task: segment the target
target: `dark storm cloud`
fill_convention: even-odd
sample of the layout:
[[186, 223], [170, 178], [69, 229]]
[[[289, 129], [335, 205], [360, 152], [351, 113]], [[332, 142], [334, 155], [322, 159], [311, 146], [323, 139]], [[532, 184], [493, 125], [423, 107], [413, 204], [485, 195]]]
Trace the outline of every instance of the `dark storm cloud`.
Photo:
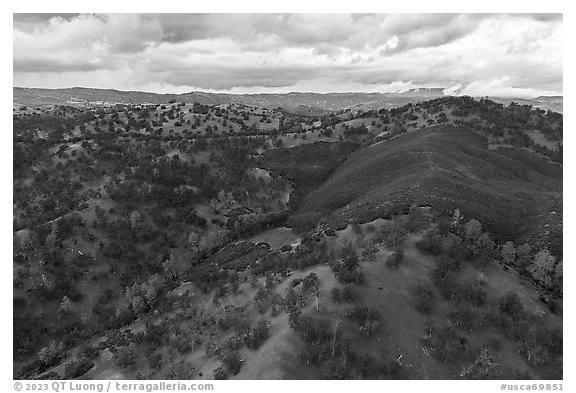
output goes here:
[[104, 66], [100, 64], [96, 64], [87, 62], [74, 62], [45, 59], [41, 61], [37, 61], [35, 58], [31, 60], [16, 60], [14, 63], [14, 69], [25, 73], [46, 72], [53, 73], [76, 72], [86, 72], [104, 69], [105, 68], [113, 68], [113, 66], [107, 64]]
[[80, 14], [74, 13], [28, 13], [26, 14], [22, 13], [20, 14], [13, 14], [13, 21], [14, 27], [20, 30], [25, 31], [31, 31], [41, 25], [47, 24], [51, 19], [56, 18], [61, 18], [65, 20], [69, 20], [75, 18]]
[[63, 18], [66, 19], [70, 19], [79, 15], [78, 13], [22, 13], [18, 14], [13, 14], [14, 23], [43, 23], [55, 17]]
[[305, 80], [316, 77], [321, 72], [318, 70], [308, 69], [278, 68], [268, 68], [264, 69], [253, 67], [255, 68], [241, 68], [243, 69], [230, 68], [226, 70], [221, 69], [206, 69], [202, 68], [176, 71], [172, 71], [160, 73], [159, 78], [161, 82], [173, 85], [182, 85], [195, 86], [206, 89], [223, 90], [233, 87], [249, 87], [253, 86], [272, 87], [278, 87], [294, 85]]
[[545, 22], [554, 21], [562, 21], [563, 17], [563, 14], [559, 13], [541, 13], [537, 14], [531, 13], [533, 14], [513, 14], [513, 15], [526, 17], [529, 18], [539, 21]]
[[424, 48], [438, 46], [448, 44], [464, 37], [476, 30], [483, 19], [489, 17], [484, 14], [477, 15], [445, 14], [422, 15], [420, 14], [411, 14], [400, 17], [396, 15], [387, 16], [385, 26], [385, 33], [398, 37], [398, 44], [394, 47], [386, 50], [380, 54], [401, 51], [418, 48]]
[[[269, 38], [269, 45], [263, 48], [268, 50], [275, 45], [298, 47], [313, 46], [324, 46], [326, 51], [330, 45], [353, 49], [367, 45], [376, 46], [383, 40], [396, 36], [401, 39], [395, 51], [417, 47], [438, 45], [450, 42], [474, 30], [479, 22], [484, 16], [449, 14], [437, 14], [429, 15], [407, 14], [382, 15], [372, 14], [215, 14], [140, 14], [137, 22], [133, 21], [124, 26], [138, 32], [146, 26], [153, 26], [157, 34], [152, 37], [146, 37], [149, 44], [158, 44], [163, 42], [178, 43], [211, 38], [223, 38], [236, 40], [239, 45], [248, 49], [262, 48], [261, 39]], [[14, 18], [30, 24], [44, 24], [54, 17], [62, 18], [69, 21], [79, 16], [74, 14], [20, 14]], [[120, 16], [93, 15], [100, 18], [108, 29], [114, 30], [119, 28], [113, 24]], [[127, 51], [143, 50], [143, 45], [136, 45], [132, 50], [129, 45], [121, 48]], [[140, 37], [135, 37], [131, 40], [136, 43]], [[116, 34], [116, 39], [122, 38]]]

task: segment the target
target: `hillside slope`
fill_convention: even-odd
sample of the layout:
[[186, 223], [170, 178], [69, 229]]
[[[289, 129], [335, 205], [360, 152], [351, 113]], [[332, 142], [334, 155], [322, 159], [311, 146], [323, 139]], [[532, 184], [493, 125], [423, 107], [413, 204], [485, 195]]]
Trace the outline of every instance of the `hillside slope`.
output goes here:
[[172, 100], [189, 103], [198, 102], [203, 104], [212, 105], [226, 104], [234, 102], [254, 106], [259, 106], [271, 109], [281, 107], [288, 110], [301, 111], [305, 109], [314, 109], [322, 114], [326, 111], [335, 111], [367, 103], [381, 107], [394, 107], [442, 96], [442, 89], [426, 89], [409, 91], [402, 93], [326, 93], [328, 94], [295, 92], [284, 94], [265, 93], [257, 94], [241, 94], [209, 93], [198, 91], [180, 94], [163, 94], [135, 91], [125, 91], [110, 89], [83, 88], [79, 87], [58, 89], [25, 88], [13, 87], [13, 102], [24, 105], [54, 105], [58, 104], [79, 105], [110, 103], [126, 103], [141, 104], [145, 103], [160, 104]]
[[561, 209], [562, 168], [551, 164], [532, 154], [529, 162], [522, 156], [509, 154], [505, 149], [489, 150], [486, 139], [467, 129], [449, 126], [434, 126], [410, 133], [356, 151], [319, 187], [304, 198], [295, 215], [295, 222], [305, 226], [312, 225], [319, 220], [327, 220], [340, 225], [346, 222], [357, 221], [365, 222], [416, 205], [429, 205], [439, 210], [451, 210], [458, 205], [464, 216], [477, 218], [487, 225], [494, 233], [506, 238], [520, 238], [526, 235], [524, 225], [540, 219], [540, 214], [555, 208]]

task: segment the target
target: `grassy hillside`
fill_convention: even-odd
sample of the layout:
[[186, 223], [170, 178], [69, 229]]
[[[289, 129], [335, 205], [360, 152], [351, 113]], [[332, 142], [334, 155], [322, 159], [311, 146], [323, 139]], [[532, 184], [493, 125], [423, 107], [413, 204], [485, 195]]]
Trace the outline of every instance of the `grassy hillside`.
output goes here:
[[[146, 97], [135, 95], [136, 105], [31, 107], [15, 109], [13, 123], [13, 279], [14, 377], [21, 379], [223, 379], [293, 379], [562, 378], [562, 115], [517, 105], [504, 106], [485, 99], [441, 98], [389, 110], [344, 110], [317, 117], [238, 103], [210, 105], [200, 103], [166, 102], [145, 106]], [[280, 98], [298, 101], [300, 96], [293, 93]]]
[[301, 145], [291, 148], [276, 149], [265, 153], [260, 161], [261, 165], [267, 168], [273, 175], [280, 176], [289, 180], [294, 183], [295, 189], [290, 198], [290, 207], [296, 208], [302, 197], [326, 180], [338, 165], [342, 163], [348, 154], [358, 148], [357, 144], [349, 142], [336, 143], [318, 142]]
[[534, 154], [512, 154], [507, 150], [488, 150], [486, 139], [466, 129], [449, 126], [437, 126], [410, 133], [356, 151], [319, 187], [304, 198], [294, 218], [296, 223], [305, 227], [313, 226], [319, 219], [340, 224], [352, 221], [364, 222], [396, 212], [411, 206], [427, 205], [439, 210], [453, 210], [457, 204], [464, 216], [478, 219], [503, 238], [518, 239], [526, 235], [522, 224], [535, 219], [553, 204], [561, 207], [562, 179], [562, 168], [548, 163]]

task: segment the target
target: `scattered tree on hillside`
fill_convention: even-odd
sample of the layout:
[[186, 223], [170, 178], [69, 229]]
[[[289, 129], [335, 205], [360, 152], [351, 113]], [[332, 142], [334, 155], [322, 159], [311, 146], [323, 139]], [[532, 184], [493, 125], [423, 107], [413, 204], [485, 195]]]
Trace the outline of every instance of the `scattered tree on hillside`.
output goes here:
[[464, 235], [466, 240], [473, 242], [477, 241], [480, 236], [481, 236], [482, 232], [482, 225], [478, 220], [474, 219], [472, 219], [465, 224], [464, 229]]
[[552, 280], [555, 267], [556, 263], [556, 258], [550, 254], [550, 253], [547, 249], [543, 249], [536, 254], [533, 259], [533, 262], [530, 268], [533, 277], [547, 287], [550, 287], [552, 284]]
[[286, 292], [286, 294], [284, 298], [284, 303], [286, 307], [289, 312], [294, 309], [296, 308], [298, 301], [298, 295], [294, 289], [293, 287], [289, 287]]
[[524, 243], [517, 248], [516, 253], [516, 264], [522, 269], [528, 269], [529, 267], [532, 262], [532, 255], [531, 257], [532, 248], [528, 243]]
[[304, 292], [309, 293], [307, 292], [311, 292], [315, 297], [316, 301], [316, 309], [318, 312], [319, 308], [319, 290], [320, 286], [317, 274], [313, 272], [314, 273], [310, 273], [307, 277], [305, 277], [302, 283]]
[[51, 248], [55, 248], [57, 247], [59, 243], [58, 238], [59, 240], [59, 236], [58, 231], [56, 226], [54, 226], [51, 231], [50, 231], [46, 237], [45, 242], [46, 245]]
[[222, 365], [218, 367], [213, 371], [214, 380], [226, 380], [227, 378], [227, 376], [226, 371], [225, 371], [223, 366]]
[[447, 326], [436, 331], [433, 337], [433, 345], [435, 349], [435, 355], [444, 362], [455, 362], [467, 350], [468, 343], [465, 337], [459, 335], [455, 328], [451, 326]]
[[359, 270], [359, 260], [355, 249], [352, 244], [348, 244], [341, 250], [339, 259], [334, 261], [331, 265], [332, 269], [339, 281], [345, 284], [352, 283], [360, 283], [362, 276]]
[[513, 242], [511, 241], [507, 241], [501, 248], [501, 255], [504, 262], [504, 263], [509, 264], [514, 264], [516, 260], [516, 250]]
[[459, 209], [456, 209], [452, 217], [452, 221], [451, 223], [453, 228], [457, 228], [460, 226], [461, 222], [463, 219], [464, 218]]
[[255, 303], [257, 309], [261, 314], [265, 312], [267, 308], [268, 304], [268, 295], [269, 293], [265, 288], [261, 287], [256, 291], [254, 298], [254, 305]]
[[135, 283], [130, 287], [126, 287], [125, 293], [129, 303], [136, 314], [143, 312], [153, 305], [157, 298], [158, 294], [164, 285], [164, 278], [157, 274], [154, 274], [149, 277], [147, 281], [140, 284]]
[[486, 348], [482, 348], [474, 361], [461, 372], [460, 377], [473, 380], [484, 380], [501, 379], [502, 377], [501, 365], [493, 359], [491, 355]]
[[416, 245], [420, 251], [434, 255], [440, 255], [442, 252], [442, 247], [443, 237], [438, 232], [434, 231], [428, 231], [421, 240], [416, 243]]
[[557, 289], [561, 294], [563, 290], [563, 260], [560, 260], [556, 265], [554, 272], [554, 276], [553, 278], [554, 284]]
[[524, 313], [523, 306], [517, 293], [513, 290], [509, 290], [499, 301], [499, 307], [501, 311], [512, 316], [515, 319], [519, 319], [523, 317]]
[[179, 276], [178, 273], [178, 263], [176, 255], [173, 253], [171, 253], [169, 259], [165, 260], [163, 264], [162, 265], [166, 272], [170, 273], [170, 274], [173, 280], [177, 280]]
[[369, 336], [373, 336], [374, 334], [380, 327], [379, 314], [374, 308], [370, 307], [355, 307], [348, 310], [347, 313], [347, 317], [358, 325], [359, 332], [363, 335]]
[[342, 302], [353, 303], [356, 299], [356, 295], [355, 288], [356, 290], [356, 285], [352, 283], [348, 283], [350, 284], [346, 284], [342, 290], [341, 294], [341, 298]]
[[475, 243], [473, 248], [473, 252], [477, 255], [483, 255], [481, 256], [491, 257], [493, 253], [495, 245], [494, 241], [491, 238], [488, 233], [484, 232], [477, 239]]
[[187, 239], [187, 245], [190, 249], [197, 252], [200, 246], [200, 238], [197, 232], [195, 231], [191, 231]]
[[332, 287], [331, 293], [332, 301], [337, 304], [340, 304], [341, 300], [341, 289], [338, 287], [334, 287], [333, 289]]
[[133, 230], [137, 230], [139, 227], [142, 221], [142, 215], [136, 210], [135, 210], [131, 213], [130, 218], [130, 223], [131, 227]]
[[242, 361], [240, 358], [238, 351], [232, 351], [224, 355], [222, 362], [225, 367], [227, 371], [233, 375], [237, 375], [239, 373], [242, 366]]
[[397, 267], [401, 264], [404, 258], [404, 249], [399, 247], [397, 247], [394, 251], [386, 260], [386, 266], [389, 268], [395, 269]]
[[524, 334], [518, 346], [519, 353], [523, 354], [530, 363], [535, 366], [540, 366], [548, 363], [557, 355], [561, 355], [563, 351], [563, 343], [562, 330], [558, 328], [549, 328], [536, 325]]
[[55, 341], [51, 341], [48, 347], [44, 347], [39, 351], [38, 356], [39, 360], [45, 364], [50, 365], [58, 362], [62, 356], [64, 350], [64, 346], [62, 342], [56, 343]]
[[72, 304], [72, 303], [69, 297], [68, 296], [64, 296], [62, 299], [60, 306], [60, 310], [64, 312], [67, 312], [71, 310]]
[[251, 349], [257, 349], [267, 340], [269, 336], [269, 332], [270, 322], [267, 318], [262, 318], [258, 320], [256, 326], [252, 329], [250, 329], [248, 335], [246, 343], [247, 347]]
[[131, 347], [121, 347], [118, 351], [114, 357], [117, 366], [123, 369], [131, 366], [135, 364], [136, 362], [134, 351]]
[[413, 292], [414, 296], [415, 306], [417, 310], [427, 315], [431, 310], [433, 305], [434, 299], [434, 295], [433, 288], [428, 285], [422, 284], [415, 287]]
[[64, 368], [64, 377], [67, 379], [75, 379], [80, 377], [88, 372], [94, 365], [94, 363], [86, 359], [75, 359], [66, 362]]
[[367, 241], [362, 241], [359, 245], [361, 251], [361, 255], [364, 261], [372, 261], [374, 260], [375, 256], [379, 249], [378, 248], [373, 242]]

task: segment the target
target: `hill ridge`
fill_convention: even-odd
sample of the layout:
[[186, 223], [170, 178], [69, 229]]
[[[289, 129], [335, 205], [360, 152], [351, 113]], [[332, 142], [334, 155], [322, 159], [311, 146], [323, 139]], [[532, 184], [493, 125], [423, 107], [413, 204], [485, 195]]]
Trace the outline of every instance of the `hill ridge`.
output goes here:
[[[326, 93], [304, 92], [274, 93], [217, 93], [197, 91], [182, 93], [159, 93], [131, 90], [104, 89], [84, 87], [78, 87], [51, 89], [45, 88], [13, 87], [13, 104], [18, 105], [102, 105], [102, 102], [109, 103], [140, 104], [145, 103], [162, 104], [172, 100], [183, 101], [188, 103], [197, 102], [204, 104], [226, 104], [237, 102], [246, 105], [260, 106], [270, 109], [281, 107], [288, 110], [297, 111], [305, 109], [309, 109], [302, 114], [322, 115], [329, 111], [335, 111], [353, 108], [358, 109], [392, 108], [435, 98], [445, 97], [442, 88], [414, 89], [396, 93], [378, 92], [334, 92]], [[520, 103], [529, 103], [535, 106], [560, 111], [562, 104], [555, 102], [557, 99], [544, 100], [540, 97], [532, 100], [516, 98], [508, 99], [493, 97], [500, 102], [516, 101]], [[69, 102], [74, 99], [78, 101]]]
[[377, 145], [372, 145], [355, 151], [319, 186], [303, 198], [295, 217], [295, 222], [307, 228], [308, 223], [323, 219], [338, 225], [348, 222], [365, 222], [400, 211], [411, 206], [430, 205], [441, 211], [449, 211], [451, 207], [461, 205], [463, 214], [469, 217], [477, 217], [496, 233], [504, 234], [505, 239], [522, 238], [526, 235], [519, 227], [529, 217], [535, 217], [552, 204], [562, 203], [556, 198], [550, 198], [550, 193], [562, 193], [562, 168], [550, 164], [533, 154], [533, 166], [508, 155], [505, 149], [489, 150], [486, 138], [468, 129], [454, 126], [433, 126], [405, 134]]

